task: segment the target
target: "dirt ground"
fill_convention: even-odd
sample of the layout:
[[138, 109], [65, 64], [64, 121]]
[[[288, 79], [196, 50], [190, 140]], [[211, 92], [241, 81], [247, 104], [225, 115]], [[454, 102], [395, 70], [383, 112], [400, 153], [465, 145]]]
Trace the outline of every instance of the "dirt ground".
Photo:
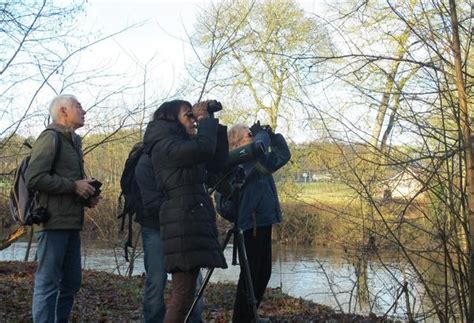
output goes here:
[[[84, 271], [82, 287], [76, 299], [71, 318], [72, 322], [139, 322], [143, 319], [141, 306], [144, 281], [144, 277], [136, 276], [130, 278], [97, 271]], [[268, 289], [264, 300], [259, 310], [259, 316], [269, 318], [271, 322], [390, 322], [375, 316], [366, 317], [350, 314], [338, 314], [328, 307], [288, 296], [277, 289]], [[0, 322], [31, 322], [31, 301], [33, 289], [33, 281], [36, 264], [32, 262], [0, 262]], [[205, 310], [203, 314], [203, 319], [208, 322], [230, 322], [235, 292], [235, 286], [230, 284], [210, 284], [205, 291]]]

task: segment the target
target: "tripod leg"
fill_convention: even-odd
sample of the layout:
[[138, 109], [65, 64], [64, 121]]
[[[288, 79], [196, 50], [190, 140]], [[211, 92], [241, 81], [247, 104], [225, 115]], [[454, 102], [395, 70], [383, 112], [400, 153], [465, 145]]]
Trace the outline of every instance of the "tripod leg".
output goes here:
[[[204, 292], [204, 291], [208, 284], [211, 276], [215, 268], [211, 268], [207, 271], [206, 275], [198, 292], [192, 303], [191, 307], [188, 312], [185, 319], [185, 323], [188, 323], [192, 312], [196, 306], [199, 300], [202, 296]], [[229, 229], [224, 240], [222, 248], [224, 251], [233, 234], [234, 230], [234, 228], [230, 229]]]
[[253, 318], [253, 322], [258, 322], [257, 303], [255, 296], [252, 279], [246, 251], [245, 247], [244, 238], [242, 230], [239, 230], [236, 234], [234, 241], [236, 241], [237, 245], [238, 252], [241, 271], [244, 275], [246, 288], [248, 305], [252, 310]]

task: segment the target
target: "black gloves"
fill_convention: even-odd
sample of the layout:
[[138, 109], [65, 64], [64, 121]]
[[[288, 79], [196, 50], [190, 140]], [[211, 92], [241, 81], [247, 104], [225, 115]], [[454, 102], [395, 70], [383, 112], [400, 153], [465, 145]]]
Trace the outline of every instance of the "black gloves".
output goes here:
[[254, 136], [258, 133], [262, 131], [264, 131], [264, 130], [260, 124], [260, 121], [257, 121], [257, 122], [253, 124], [250, 128], [251, 133], [252, 131], [252, 136]]
[[264, 125], [263, 127], [263, 131], [264, 130], [269, 134], [270, 138], [274, 135], [276, 134], [273, 131], [273, 130], [270, 125]]
[[254, 136], [258, 133], [262, 131], [266, 131], [269, 135], [271, 138], [274, 134], [274, 133], [271, 127], [272, 126], [266, 125], [261, 126], [260, 121], [255, 122], [250, 128], [251, 133], [252, 131], [252, 136]]

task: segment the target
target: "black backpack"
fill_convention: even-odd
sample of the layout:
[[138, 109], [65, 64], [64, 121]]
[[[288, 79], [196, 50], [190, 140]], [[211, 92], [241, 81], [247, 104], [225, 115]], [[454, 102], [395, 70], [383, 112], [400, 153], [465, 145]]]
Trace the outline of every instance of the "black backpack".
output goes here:
[[[36, 222], [35, 218], [39, 209], [38, 200], [38, 191], [34, 191], [28, 190], [26, 183], [25, 174], [30, 162], [31, 154], [23, 158], [16, 170], [12, 187], [11, 189], [8, 203], [11, 214], [15, 222], [21, 226], [29, 225], [30, 226]], [[54, 144], [55, 146], [55, 154], [50, 171], [50, 175], [54, 173], [55, 167], [59, 153], [60, 145], [59, 135], [55, 129], [47, 129], [42, 132], [50, 131], [55, 134]], [[31, 149], [32, 147], [29, 143], [25, 142], [24, 145]]]
[[124, 246], [125, 256], [126, 261], [129, 261], [128, 254], [128, 248], [134, 248], [132, 241], [133, 232], [132, 227], [134, 218], [135, 216], [135, 221], [139, 221], [143, 215], [144, 209], [139, 187], [136, 180], [135, 171], [136, 166], [140, 158], [144, 151], [143, 142], [139, 142], [133, 146], [125, 163], [120, 182], [121, 189], [121, 193], [119, 197], [119, 206], [122, 210], [117, 218], [122, 219], [120, 231], [124, 231], [126, 221], [128, 220], [128, 236]]

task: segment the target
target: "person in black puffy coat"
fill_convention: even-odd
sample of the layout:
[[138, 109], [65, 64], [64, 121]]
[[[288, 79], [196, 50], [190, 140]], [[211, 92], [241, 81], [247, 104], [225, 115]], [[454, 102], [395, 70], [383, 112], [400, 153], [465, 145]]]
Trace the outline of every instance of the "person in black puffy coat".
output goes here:
[[166, 193], [167, 198], [161, 206], [159, 216], [161, 235], [164, 245], [166, 271], [172, 273], [172, 294], [165, 318], [165, 322], [183, 322], [187, 312], [193, 301], [196, 279], [200, 268], [228, 268], [218, 238], [215, 209], [207, 192], [206, 184], [209, 172], [219, 172], [219, 165], [224, 165], [228, 152], [227, 131], [225, 126], [219, 125], [218, 120], [209, 117], [207, 101], [198, 103], [193, 106], [187, 101], [175, 100], [163, 103], [155, 112], [152, 121], [148, 124], [144, 137], [144, 150], [151, 155], [155, 175]]

